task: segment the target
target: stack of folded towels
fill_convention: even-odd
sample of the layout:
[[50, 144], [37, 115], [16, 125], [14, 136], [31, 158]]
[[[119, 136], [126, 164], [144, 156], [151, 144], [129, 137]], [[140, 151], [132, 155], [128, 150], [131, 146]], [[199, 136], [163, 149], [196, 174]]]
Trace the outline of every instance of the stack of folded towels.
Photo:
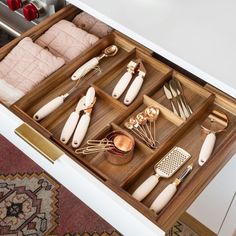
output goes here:
[[74, 18], [73, 23], [65, 20], [61, 20], [50, 28], [34, 42], [33, 42], [31, 38], [27, 37], [21, 40], [0, 63], [0, 101], [4, 102], [7, 105], [11, 105], [23, 96], [43, 80], [62, 66], [78, 56], [97, 42], [100, 37], [103, 37], [110, 33], [112, 29], [108, 26], [86, 13], [81, 13]]

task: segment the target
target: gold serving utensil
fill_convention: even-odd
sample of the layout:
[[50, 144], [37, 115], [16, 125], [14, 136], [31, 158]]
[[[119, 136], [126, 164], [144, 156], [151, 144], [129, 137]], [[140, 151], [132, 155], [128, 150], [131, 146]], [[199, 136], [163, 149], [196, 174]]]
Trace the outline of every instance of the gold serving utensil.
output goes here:
[[172, 107], [172, 110], [174, 113], [175, 114], [178, 116], [179, 116], [179, 113], [178, 113], [176, 108], [172, 100], [173, 100], [173, 97], [170, 90], [168, 83], [165, 83], [163, 87], [164, 92], [166, 97], [170, 102]]
[[184, 95], [184, 92], [181, 84], [180, 81], [174, 78], [173, 81], [174, 79], [176, 86], [177, 84], [177, 92], [179, 93], [180, 97], [182, 100], [185, 106], [188, 110], [191, 115], [193, 112]]

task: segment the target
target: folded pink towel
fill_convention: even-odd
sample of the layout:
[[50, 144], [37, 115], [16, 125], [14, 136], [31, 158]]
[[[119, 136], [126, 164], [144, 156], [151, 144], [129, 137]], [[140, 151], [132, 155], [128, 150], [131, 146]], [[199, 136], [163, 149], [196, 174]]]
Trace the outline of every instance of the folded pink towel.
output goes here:
[[0, 100], [9, 105], [10, 105], [16, 101], [40, 82], [51, 74], [59, 68], [65, 63], [63, 59], [58, 57], [53, 56], [50, 52], [44, 49], [38, 45], [32, 42], [32, 38], [26, 37], [20, 41], [0, 63]]
[[34, 42], [45, 48], [48, 48], [54, 55], [59, 56], [64, 58], [67, 63], [74, 58], [79, 55], [94, 44], [98, 39], [96, 36], [92, 35], [81, 29], [76, 27], [73, 23], [65, 20], [61, 20], [50, 28], [41, 36]]
[[88, 14], [89, 13], [82, 12], [75, 17], [72, 22], [78, 27], [90, 33], [95, 35], [100, 38], [105, 36], [109, 34], [113, 29], [104, 23], [100, 21], [94, 17]]

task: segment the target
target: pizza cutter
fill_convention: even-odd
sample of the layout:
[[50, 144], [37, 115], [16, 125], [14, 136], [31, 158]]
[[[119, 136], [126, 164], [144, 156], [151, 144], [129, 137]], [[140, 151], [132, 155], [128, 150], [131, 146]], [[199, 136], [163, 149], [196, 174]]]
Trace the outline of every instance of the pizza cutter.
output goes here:
[[228, 124], [228, 117], [224, 113], [217, 110], [213, 110], [209, 115], [205, 121], [203, 123], [201, 127], [205, 130], [208, 134], [205, 139], [202, 145], [199, 156], [198, 162], [201, 167], [207, 160], [208, 160], [211, 155], [212, 151], [213, 151], [216, 139], [216, 134], [221, 132], [225, 130], [227, 128]]

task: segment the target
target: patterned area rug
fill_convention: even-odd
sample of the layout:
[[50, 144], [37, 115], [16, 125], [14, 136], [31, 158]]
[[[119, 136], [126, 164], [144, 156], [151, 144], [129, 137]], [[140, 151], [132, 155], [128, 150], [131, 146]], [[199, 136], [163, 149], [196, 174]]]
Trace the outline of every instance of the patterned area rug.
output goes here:
[[116, 230], [93, 211], [59, 183], [12, 144], [2, 136], [0, 134], [0, 236], [42, 236], [46, 235], [55, 236], [106, 236], [110, 235], [115, 236], [121, 235]]
[[166, 233], [166, 236], [200, 236], [191, 229], [185, 224], [179, 221], [177, 221], [174, 226], [170, 229], [168, 233]]

